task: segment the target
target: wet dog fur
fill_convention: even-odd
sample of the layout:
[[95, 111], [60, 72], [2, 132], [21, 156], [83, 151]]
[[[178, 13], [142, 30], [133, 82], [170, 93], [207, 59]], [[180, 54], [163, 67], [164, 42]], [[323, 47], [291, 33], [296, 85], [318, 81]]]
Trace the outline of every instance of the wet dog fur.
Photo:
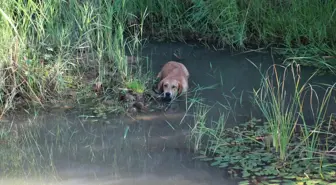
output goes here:
[[169, 100], [175, 99], [178, 96], [187, 92], [188, 90], [188, 85], [189, 73], [186, 67], [181, 63], [173, 61], [169, 61], [163, 66], [161, 70], [156, 77], [161, 80], [160, 81], [157, 86], [158, 91], [162, 96], [164, 99]]

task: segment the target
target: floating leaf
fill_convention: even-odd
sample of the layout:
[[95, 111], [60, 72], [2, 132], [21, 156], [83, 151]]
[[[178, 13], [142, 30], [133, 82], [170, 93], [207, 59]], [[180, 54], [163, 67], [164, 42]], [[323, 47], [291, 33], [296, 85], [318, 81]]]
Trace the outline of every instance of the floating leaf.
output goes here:
[[201, 159], [201, 161], [210, 161], [214, 159], [211, 158], [205, 158]]
[[220, 162], [222, 161], [218, 160], [210, 164], [212, 166], [216, 166], [222, 163]]
[[214, 160], [222, 160], [224, 158], [222, 157], [215, 157]]
[[242, 172], [242, 177], [249, 177], [251, 174], [245, 170]]
[[239, 182], [239, 185], [249, 185], [250, 184], [248, 180], [243, 181]]
[[[248, 138], [254, 138], [257, 136], [265, 137], [269, 135], [268, 123], [261, 123], [265, 125], [260, 125], [251, 122], [229, 129], [228, 129], [211, 138], [210, 146], [206, 148], [209, 149], [208, 156], [215, 156], [215, 160], [211, 164], [222, 168], [230, 166], [230, 169], [234, 169], [239, 172], [232, 172], [233, 175], [241, 174], [250, 177], [255, 175], [266, 177], [267, 179], [274, 178], [275, 175], [278, 178], [284, 178], [282, 183], [293, 184], [294, 180], [288, 180], [291, 179], [295, 179], [295, 176], [299, 175], [308, 174], [310, 178], [314, 177], [318, 179], [321, 174], [325, 177], [323, 178], [332, 180], [335, 179], [335, 175], [327, 175], [331, 171], [336, 171], [333, 168], [328, 166], [329, 161], [326, 159], [315, 158], [302, 160], [304, 152], [297, 150], [297, 152], [293, 151], [290, 155], [287, 156], [286, 161], [278, 161], [279, 153], [273, 148], [268, 148], [256, 143]], [[288, 144], [291, 146], [296, 147], [298, 143], [294, 141]], [[273, 183], [280, 183], [277, 178]], [[321, 170], [320, 164], [324, 164]], [[218, 145], [223, 145], [219, 147]]]
[[277, 183], [281, 183], [282, 181], [278, 179], [272, 179], [268, 181], [270, 182]]
[[222, 163], [218, 166], [221, 168], [224, 168], [230, 165], [227, 163]]
[[289, 185], [295, 185], [296, 183], [296, 182], [289, 180], [283, 180], [282, 184], [286, 185], [284, 184]]

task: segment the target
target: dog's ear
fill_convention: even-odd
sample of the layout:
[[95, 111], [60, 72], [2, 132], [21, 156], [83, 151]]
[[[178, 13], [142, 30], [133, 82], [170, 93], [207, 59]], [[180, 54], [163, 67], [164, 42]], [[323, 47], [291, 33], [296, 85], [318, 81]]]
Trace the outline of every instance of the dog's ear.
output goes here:
[[178, 86], [178, 93], [181, 94], [183, 89], [183, 87], [181, 83], [179, 81]]
[[157, 79], [160, 78], [161, 78], [161, 76], [162, 72], [160, 71], [157, 75], [156, 79], [157, 77]]
[[161, 80], [158, 84], [157, 90], [161, 93], [163, 92], [163, 80]]

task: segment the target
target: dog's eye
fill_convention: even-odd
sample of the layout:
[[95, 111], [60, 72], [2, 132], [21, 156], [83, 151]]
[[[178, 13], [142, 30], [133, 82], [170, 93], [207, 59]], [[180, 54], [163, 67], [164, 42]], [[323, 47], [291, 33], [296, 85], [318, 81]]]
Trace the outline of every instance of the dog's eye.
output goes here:
[[173, 89], [177, 88], [175, 87], [177, 86], [172, 86]]
[[167, 87], [169, 85], [165, 84], [164, 87]]

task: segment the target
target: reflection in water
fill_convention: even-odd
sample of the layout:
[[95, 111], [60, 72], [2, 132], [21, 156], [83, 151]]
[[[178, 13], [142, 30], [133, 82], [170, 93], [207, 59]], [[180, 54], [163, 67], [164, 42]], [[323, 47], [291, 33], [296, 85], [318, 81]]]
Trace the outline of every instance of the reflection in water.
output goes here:
[[80, 185], [78, 184], [87, 185], [142, 185], [193, 185], [193, 184], [197, 185], [201, 185], [214, 184], [210, 181], [211, 182], [203, 182], [201, 181], [197, 182], [189, 180], [184, 178], [183, 174], [181, 175], [174, 176], [168, 177], [160, 177], [152, 175], [149, 175], [133, 178], [114, 179], [114, 180], [110, 178], [90, 180], [91, 179], [82, 178], [67, 180], [60, 182], [47, 182], [40, 180], [35, 180], [35, 181], [30, 179], [26, 180], [10, 179], [4, 180], [0, 180], [0, 183], [6, 185]]
[[[39, 127], [32, 130], [27, 130], [20, 135], [25, 137], [25, 152], [21, 154], [26, 158], [34, 159], [34, 165], [30, 165], [32, 161], [24, 160], [29, 178], [25, 179], [14, 179], [6, 178], [2, 179], [1, 184], [53, 184], [72, 185], [80, 183], [83, 184], [105, 184], [109, 185], [116, 184], [143, 184], [152, 185], [163, 184], [230, 184], [234, 183], [225, 180], [220, 172], [215, 169], [211, 168], [205, 163], [192, 159], [193, 155], [189, 151], [188, 142], [189, 125], [179, 123], [184, 115], [180, 113], [176, 114], [181, 116], [170, 117], [154, 117], [150, 120], [134, 122], [114, 123], [106, 125], [99, 123], [90, 123], [90, 121], [77, 118], [70, 118], [73, 116], [61, 117], [58, 115], [47, 115], [34, 120], [37, 122], [44, 122]], [[36, 180], [35, 173], [44, 173], [39, 177], [44, 180]], [[190, 117], [184, 118], [185, 122], [191, 122]]]

